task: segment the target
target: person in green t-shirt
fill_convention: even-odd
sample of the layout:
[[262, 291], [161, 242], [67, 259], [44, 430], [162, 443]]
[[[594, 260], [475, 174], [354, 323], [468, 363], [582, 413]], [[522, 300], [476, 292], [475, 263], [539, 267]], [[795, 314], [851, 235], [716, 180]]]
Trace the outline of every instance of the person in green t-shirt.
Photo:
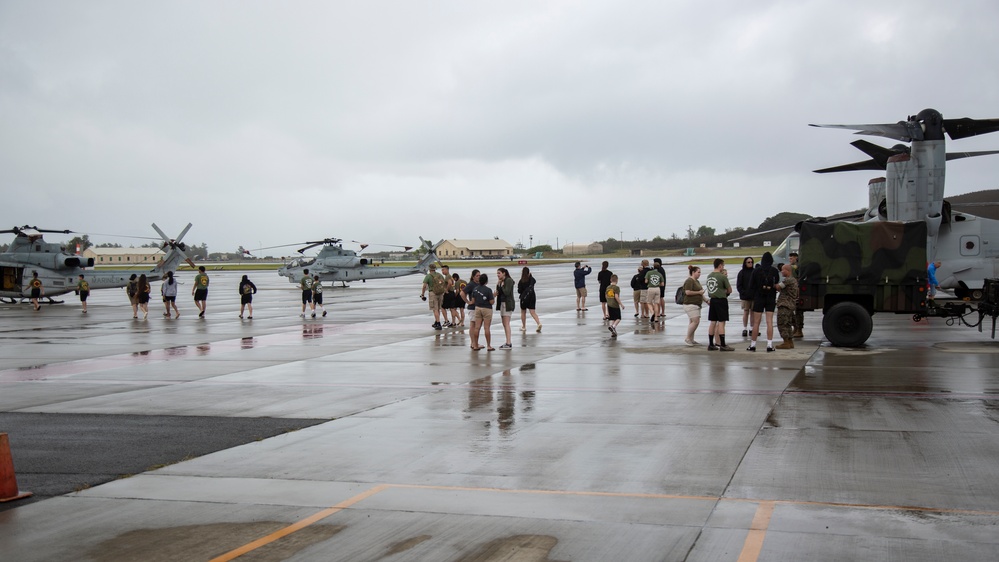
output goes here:
[[304, 269], [302, 278], [300, 280], [300, 285], [302, 292], [302, 311], [300, 315], [301, 318], [305, 318], [307, 307], [311, 306], [314, 318], [315, 305], [313, 301], [313, 286], [314, 280], [308, 269]]
[[206, 311], [206, 301], [208, 292], [209, 278], [205, 272], [205, 266], [198, 267], [199, 272], [194, 279], [194, 285], [192, 288], [192, 295], [194, 295], [194, 301], [199, 311], [199, 318], [204, 318]]
[[661, 272], [654, 267], [646, 271], [644, 278], [648, 288], [647, 297], [647, 304], [651, 314], [650, 322], [656, 322], [657, 313], [659, 313], [660, 307], [660, 303], [662, 299], [662, 292], [660, 288], [665, 282], [665, 278]]
[[[732, 347], [726, 345], [725, 338], [725, 324], [729, 318], [728, 296], [732, 293], [732, 286], [729, 279], [722, 259], [718, 258], [713, 261], [714, 269], [706, 278], [706, 291], [710, 299], [708, 316], [709, 324], [709, 341], [708, 350], [735, 351]], [[715, 346], [715, 338], [717, 334], [719, 343]]]
[[618, 276], [613, 274], [610, 278], [610, 284], [606, 289], [604, 294], [608, 310], [609, 324], [608, 329], [611, 333], [613, 338], [617, 337], [616, 327], [621, 323], [621, 312], [624, 305], [621, 299], [621, 291], [618, 285]]
[[87, 313], [87, 300], [90, 294], [89, 283], [85, 279], [84, 274], [79, 274], [76, 292], [78, 293], [82, 304], [82, 313]]

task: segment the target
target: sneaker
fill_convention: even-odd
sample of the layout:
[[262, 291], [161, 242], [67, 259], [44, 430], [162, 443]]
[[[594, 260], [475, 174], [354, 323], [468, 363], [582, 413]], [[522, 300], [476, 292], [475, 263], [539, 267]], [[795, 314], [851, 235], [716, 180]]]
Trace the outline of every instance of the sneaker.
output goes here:
[[609, 327], [610, 330], [612, 334], [613, 335], [611, 336], [616, 338], [618, 334], [616, 328], [614, 327]]
[[247, 319], [252, 319], [253, 317], [252, 316], [248, 316]]
[[635, 313], [637, 314], [634, 314], [634, 317], [637, 318], [639, 317], [639, 314]]
[[768, 346], [766, 349], [767, 352], [774, 352], [776, 348]]
[[327, 315], [327, 311], [323, 310], [322, 315], [324, 317], [328, 316]]
[[608, 328], [607, 328], [609, 332], [614, 333], [614, 328], [609, 326]]
[[311, 318], [316, 318], [316, 316], [317, 316], [315, 312], [314, 312], [312, 313], [311, 314]]
[[300, 313], [300, 318], [304, 318], [303, 319], [305, 318], [305, 314], [303, 312], [301, 315]]
[[734, 348], [727, 345], [724, 345], [717, 348], [721, 351], [734, 351]]
[[536, 331], [537, 333], [541, 333], [542, 329], [542, 325], [540, 323], [537, 327]]
[[716, 351], [720, 348], [717, 346], [712, 344], [707, 347], [708, 352], [709, 351]]
[[754, 352], [756, 351], [756, 347], [751, 345], [752, 346], [747, 347], [747, 351]]
[[435, 322], [433, 326], [434, 329], [437, 330], [441, 330], [442, 328], [441, 324], [439, 322]]
[[692, 347], [696, 344], [691, 340], [684, 340], [684, 342], [687, 346]]
[[205, 314], [204, 310], [199, 313], [199, 318], [204, 318]]
[[239, 315], [238, 318], [243, 319], [243, 315]]
[[742, 337], [748, 337], [748, 330], [743, 330], [742, 333]]
[[510, 344], [504, 344], [500, 346], [499, 349], [512, 349], [512, 345]]
[[522, 326], [520, 330], [522, 332], [526, 332], [526, 326]]
[[691, 344], [695, 346], [699, 346], [703, 344], [701, 344], [695, 340], [691, 340]]
[[657, 320], [656, 321], [656, 316], [652, 316], [650, 320], [651, 323], [655, 323]]

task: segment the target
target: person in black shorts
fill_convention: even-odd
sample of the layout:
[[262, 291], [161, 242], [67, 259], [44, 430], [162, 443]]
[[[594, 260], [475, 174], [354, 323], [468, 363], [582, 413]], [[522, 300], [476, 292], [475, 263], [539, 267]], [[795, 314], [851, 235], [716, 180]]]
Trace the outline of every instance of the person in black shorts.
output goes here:
[[39, 279], [37, 271], [33, 271], [33, 277], [29, 283], [30, 293], [30, 301], [36, 312], [40, 310], [39, 298], [44, 295], [44, 289], [41, 280]]
[[760, 326], [763, 315], [766, 314], [767, 332], [767, 352], [774, 352], [773, 341], [774, 324], [773, 319], [776, 303], [777, 292], [776, 287], [780, 279], [779, 273], [773, 265], [773, 256], [767, 251], [761, 259], [760, 266], [754, 270], [751, 280], [751, 291], [754, 295], [752, 332], [750, 345], [747, 350], [756, 351], [756, 341], [759, 335]]

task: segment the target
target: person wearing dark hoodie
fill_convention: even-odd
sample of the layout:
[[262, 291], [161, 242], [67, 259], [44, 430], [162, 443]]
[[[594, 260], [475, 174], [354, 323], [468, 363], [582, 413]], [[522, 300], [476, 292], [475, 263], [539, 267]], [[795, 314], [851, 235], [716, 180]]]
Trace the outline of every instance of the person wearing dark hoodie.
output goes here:
[[769, 252], [765, 252], [762, 257], [760, 265], [752, 274], [750, 288], [754, 296], [753, 307], [753, 320], [750, 346], [746, 350], [755, 352], [757, 339], [760, 333], [760, 326], [763, 315], [765, 314], [767, 326], [767, 352], [774, 352], [773, 338], [774, 324], [773, 320], [776, 303], [777, 284], [780, 280], [780, 274], [773, 265], [773, 255]]
[[742, 336], [747, 337], [754, 299], [751, 289], [751, 280], [754, 269], [754, 259], [751, 257], [746, 257], [743, 261], [742, 267], [737, 275], [736, 289], [741, 303], [743, 326]]

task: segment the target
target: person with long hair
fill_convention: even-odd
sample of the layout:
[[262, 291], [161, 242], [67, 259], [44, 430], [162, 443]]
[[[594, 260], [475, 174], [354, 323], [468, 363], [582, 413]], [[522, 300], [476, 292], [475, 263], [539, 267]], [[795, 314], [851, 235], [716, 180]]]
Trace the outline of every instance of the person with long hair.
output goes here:
[[694, 340], [694, 334], [699, 324], [701, 316], [701, 306], [708, 300], [705, 295], [705, 291], [699, 281], [701, 271], [699, 267], [691, 265], [688, 268], [689, 276], [683, 285], [684, 293], [683, 307], [689, 319], [685, 342], [687, 346], [698, 346], [700, 344]]
[[241, 299], [241, 304], [239, 318], [243, 319], [244, 308], [248, 308], [248, 319], [252, 319], [253, 312], [252, 307], [252, 297], [257, 291], [256, 285], [249, 280], [247, 275], [243, 275], [240, 283], [238, 289]]
[[749, 327], [754, 297], [751, 287], [751, 283], [754, 267], [754, 259], [751, 257], [746, 257], [743, 261], [742, 267], [737, 275], [736, 289], [739, 295], [742, 310], [743, 320], [743, 325], [742, 336], [746, 338], [749, 334]]
[[145, 274], [141, 274], [138, 279], [137, 284], [137, 299], [138, 307], [143, 313], [143, 319], [146, 319], [148, 315], [148, 304], [150, 296], [151, 287]]
[[512, 349], [511, 320], [513, 311], [515, 310], [514, 293], [514, 281], [510, 277], [507, 269], [502, 267], [497, 269], [497, 273], [498, 281], [496, 289], [496, 294], [497, 308], [500, 312], [501, 320], [506, 340], [504, 344], [500, 346], [500, 349]]
[[529, 268], [525, 266], [522, 271], [522, 275], [517, 287], [520, 302], [522, 326], [521, 331], [526, 333], [526, 317], [529, 312], [537, 325], [536, 332], [539, 333], [542, 331], [542, 324], [536, 312], [536, 296], [535, 287], [536, 281], [531, 273]]
[[164, 317], [171, 318], [171, 305], [176, 314], [177, 319], [180, 315], [176, 303], [178, 284], [175, 279], [172, 271], [167, 271], [161, 287], [161, 293], [165, 309]]

